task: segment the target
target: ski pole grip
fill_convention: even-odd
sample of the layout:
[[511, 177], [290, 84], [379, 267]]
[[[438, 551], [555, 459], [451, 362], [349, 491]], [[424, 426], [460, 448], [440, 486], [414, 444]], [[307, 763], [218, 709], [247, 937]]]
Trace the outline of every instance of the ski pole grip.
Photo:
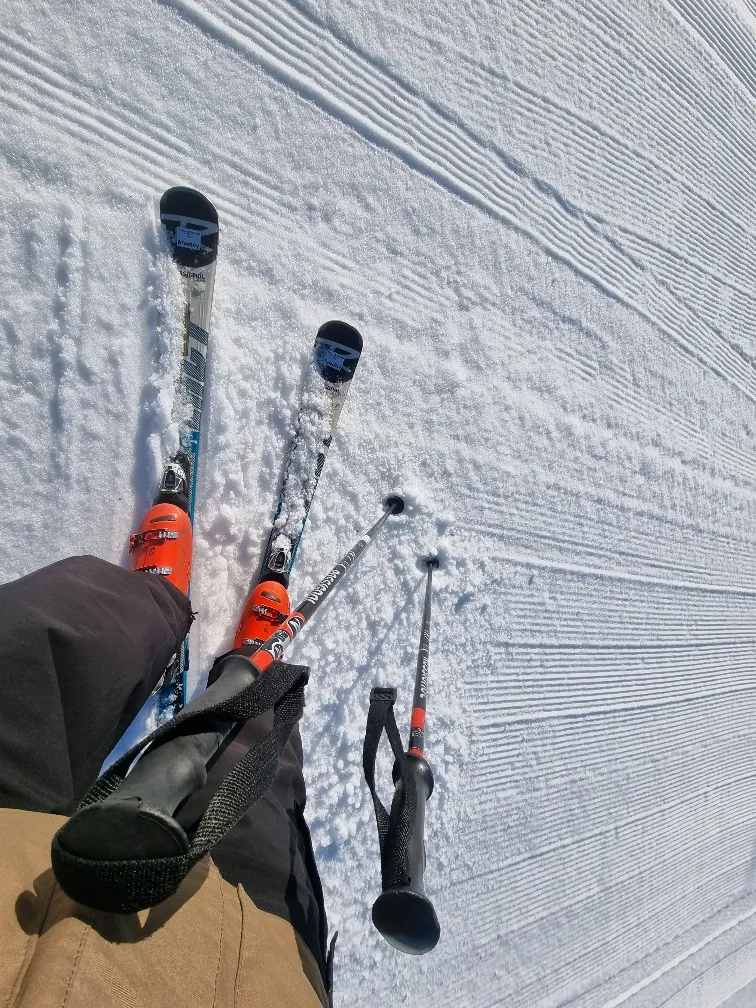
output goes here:
[[[406, 879], [404, 883], [386, 886], [374, 904], [372, 911], [373, 923], [389, 943], [405, 953], [423, 954], [433, 949], [440, 938], [440, 926], [432, 903], [424, 891], [425, 846], [424, 841], [425, 805], [433, 790], [434, 782], [431, 767], [424, 758], [408, 753], [404, 756], [406, 770], [414, 779], [416, 795], [415, 811], [408, 838], [396, 831], [389, 829], [381, 856], [384, 877], [388, 874], [387, 867], [402, 855], [401, 846], [406, 844], [405, 861]], [[391, 823], [397, 822], [404, 795], [404, 784], [401, 764], [397, 758], [393, 770], [395, 789], [390, 816]]]
[[[199, 731], [196, 722], [187, 724], [183, 730], [163, 741], [159, 740], [141, 756], [120, 785], [107, 798], [80, 808], [59, 831], [59, 843], [70, 853], [78, 857], [106, 861], [169, 857], [189, 852], [190, 842], [182, 826], [174, 818], [175, 811], [184, 800], [204, 786], [207, 776], [206, 765], [217, 751], [235, 723], [234, 719], [208, 714]], [[222, 676], [183, 710], [184, 718], [229, 699], [255, 681], [258, 672], [246, 658], [231, 654], [223, 660]]]

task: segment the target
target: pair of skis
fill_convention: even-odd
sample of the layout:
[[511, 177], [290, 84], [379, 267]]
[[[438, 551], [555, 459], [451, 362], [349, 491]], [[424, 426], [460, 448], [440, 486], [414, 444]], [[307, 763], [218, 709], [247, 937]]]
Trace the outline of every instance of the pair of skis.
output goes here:
[[[173, 187], [160, 200], [160, 214], [182, 282], [184, 305], [183, 342], [173, 404], [173, 419], [179, 428], [178, 449], [165, 459], [157, 495], [131, 540], [131, 569], [158, 573], [188, 594], [191, 570], [192, 540], [202, 410], [219, 229], [217, 211], [206, 197], [191, 188]], [[329, 321], [318, 329], [275, 515], [259, 576], [248, 598], [232, 646], [264, 642], [287, 618], [291, 611], [287, 587], [313, 497], [362, 348], [361, 333], [345, 322]], [[159, 720], [171, 718], [185, 705], [189, 649], [186, 641], [169, 667], [156, 694]]]

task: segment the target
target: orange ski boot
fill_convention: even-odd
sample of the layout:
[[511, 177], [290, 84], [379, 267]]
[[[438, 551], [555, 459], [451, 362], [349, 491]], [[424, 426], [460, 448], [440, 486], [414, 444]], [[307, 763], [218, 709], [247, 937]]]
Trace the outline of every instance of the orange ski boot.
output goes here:
[[191, 567], [192, 545], [192, 527], [187, 513], [175, 504], [161, 504], [153, 505], [144, 517], [137, 533], [130, 537], [131, 571], [143, 571], [162, 575], [184, 593], [188, 593]]
[[186, 494], [187, 479], [184, 468], [177, 462], [171, 462], [166, 467], [162, 476], [160, 492], [142, 520], [138, 532], [130, 537], [131, 570], [149, 572], [163, 576], [183, 592], [188, 594], [192, 555], [192, 525], [187, 511], [188, 501]]
[[251, 592], [246, 602], [234, 639], [233, 648], [254, 644], [261, 644], [271, 636], [292, 612], [287, 590], [280, 582], [272, 580], [267, 580], [259, 583]]

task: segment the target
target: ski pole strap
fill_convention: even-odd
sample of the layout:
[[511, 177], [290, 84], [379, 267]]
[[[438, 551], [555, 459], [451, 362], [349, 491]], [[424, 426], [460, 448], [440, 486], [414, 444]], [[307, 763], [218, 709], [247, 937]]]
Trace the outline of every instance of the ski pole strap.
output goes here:
[[[373, 905], [372, 918], [374, 924], [388, 942], [402, 951], [412, 954], [422, 954], [434, 948], [440, 937], [440, 928], [434, 908], [423, 887], [425, 862], [424, 827], [426, 802], [433, 790], [433, 774], [427, 761], [422, 757], [403, 751], [393, 711], [397, 691], [389, 687], [375, 687], [371, 693], [363, 752], [363, 766], [375, 809], [381, 857], [382, 891]], [[374, 776], [377, 750], [385, 729], [395, 758], [393, 773], [395, 789], [390, 812], [386, 810], [376, 793]]]
[[[414, 776], [411, 772], [402, 744], [393, 709], [396, 698], [396, 689], [391, 687], [374, 687], [371, 692], [363, 750], [363, 768], [375, 811], [381, 859], [382, 887], [404, 886], [410, 883], [407, 862], [408, 844], [413, 831], [417, 804], [417, 790]], [[395, 790], [390, 814], [376, 794], [375, 777], [375, 765], [378, 746], [385, 731], [395, 757], [394, 774]]]
[[[307, 667], [275, 662], [260, 678], [251, 678], [248, 658], [237, 654], [225, 658], [228, 672], [170, 722], [163, 725], [118, 760], [92, 785], [74, 814], [54, 836], [51, 851], [53, 869], [62, 889], [70, 898], [95, 909], [127, 914], [154, 906], [173, 894], [191, 869], [231, 829], [272, 784], [278, 771], [280, 754], [304, 709], [304, 689], [310, 673]], [[197, 746], [197, 739], [211, 738], [208, 750], [217, 748], [218, 735], [225, 735], [233, 724], [256, 716], [274, 708], [273, 729], [243, 757], [218, 788], [190, 841], [173, 817], [172, 801], [149, 805], [137, 794], [128, 794], [128, 771], [138, 754], [151, 756], [154, 766], [166, 772], [155, 784], [155, 794], [170, 794], [171, 763], [161, 766], [161, 746], [168, 752], [182, 754], [182, 741]], [[199, 786], [205, 781], [204, 764], [196, 775]], [[186, 791], [186, 767], [180, 767], [182, 788]], [[247, 680], [242, 689], [228, 695], [231, 687]], [[196, 764], [196, 753], [189, 751]], [[146, 832], [138, 833], [142, 823]], [[148, 792], [151, 779], [145, 781]]]

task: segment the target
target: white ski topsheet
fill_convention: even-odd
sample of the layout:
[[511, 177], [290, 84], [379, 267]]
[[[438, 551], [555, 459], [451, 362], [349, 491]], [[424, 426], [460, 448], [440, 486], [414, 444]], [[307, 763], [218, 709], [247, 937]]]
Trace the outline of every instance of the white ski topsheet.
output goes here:
[[[408, 504], [291, 649], [290, 658], [313, 666], [303, 727], [310, 817], [332, 927], [339, 927], [335, 1004], [467, 1008], [751, 1008], [756, 972], [756, 782], [751, 771], [756, 723], [756, 496], [754, 333], [756, 162], [753, 19], [720, 0], [614, 0], [466, 5], [301, 0], [134, 0], [126, 18], [116, 1], [37, 5], [5, 0], [0, 44], [3, 123], [0, 133], [1, 575], [7, 581], [60, 557], [88, 551], [126, 564], [126, 542], [154, 492], [176, 375], [165, 306], [180, 296], [158, 253], [153, 200], [171, 184], [193, 184], [216, 202], [222, 223], [198, 492], [191, 665], [197, 689], [214, 655], [228, 647], [247, 588], [259, 565], [314, 333], [326, 318], [345, 318], [365, 334], [365, 350], [327, 459], [294, 572], [293, 597], [322, 575], [376, 516], [387, 491], [403, 491]], [[426, 746], [437, 780], [429, 808], [427, 885], [443, 925], [439, 948], [423, 960], [400, 956], [371, 928], [370, 908], [379, 886], [377, 839], [359, 757], [370, 686], [380, 682], [400, 686], [400, 719], [407, 725], [424, 587], [417, 559], [436, 548], [444, 565], [435, 577]]]
[[284, 470], [278, 508], [270, 538], [269, 554], [281, 553], [282, 558], [274, 569], [289, 572], [294, 559], [320, 475], [353, 379], [337, 382], [327, 380], [323, 368], [330, 362], [338, 363], [346, 356], [351, 360], [356, 355], [348, 348], [318, 337], [304, 376], [299, 410]]
[[191, 477], [190, 512], [193, 518], [196, 498], [196, 474], [199, 457], [202, 412], [204, 405], [209, 336], [216, 264], [212, 263], [199, 269], [179, 268], [186, 310], [184, 318], [183, 345], [172, 418], [178, 424], [179, 446], [189, 453], [193, 461]]
[[170, 307], [181, 319], [180, 340], [173, 349], [177, 370], [171, 419], [178, 429], [175, 444], [165, 444], [164, 465], [174, 459], [180, 448], [189, 463], [189, 514], [193, 519], [196, 495], [196, 474], [198, 459], [216, 265], [216, 260], [196, 264], [194, 257], [214, 256], [217, 249], [218, 223], [189, 215], [181, 204], [181, 195], [171, 197], [175, 190], [169, 190], [167, 206], [164, 213], [162, 198], [158, 210], [160, 223], [166, 227], [164, 247], [174, 258], [183, 297], [180, 303]]

